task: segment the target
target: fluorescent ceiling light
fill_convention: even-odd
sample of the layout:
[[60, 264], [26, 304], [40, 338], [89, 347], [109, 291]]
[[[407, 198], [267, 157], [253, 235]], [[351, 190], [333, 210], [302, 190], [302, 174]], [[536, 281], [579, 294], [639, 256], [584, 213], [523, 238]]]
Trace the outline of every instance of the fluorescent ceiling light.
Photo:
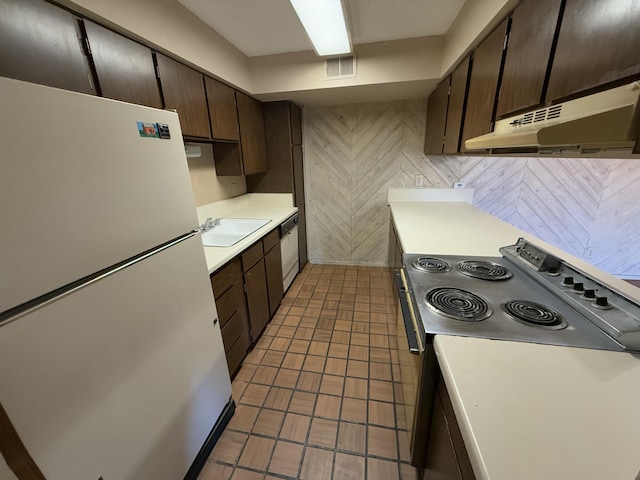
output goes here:
[[291, 3], [316, 51], [319, 56], [343, 54], [352, 52], [341, 0], [290, 0]]

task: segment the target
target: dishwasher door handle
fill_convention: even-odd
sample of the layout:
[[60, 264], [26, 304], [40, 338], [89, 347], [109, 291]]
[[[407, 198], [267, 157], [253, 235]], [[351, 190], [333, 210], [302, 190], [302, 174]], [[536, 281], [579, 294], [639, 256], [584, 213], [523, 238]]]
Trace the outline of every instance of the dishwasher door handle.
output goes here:
[[398, 270], [395, 271], [395, 281], [398, 292], [405, 331], [409, 347], [409, 351], [413, 354], [420, 354], [421, 351], [414, 325], [414, 320], [413, 320], [407, 296], [407, 292], [400, 274]]

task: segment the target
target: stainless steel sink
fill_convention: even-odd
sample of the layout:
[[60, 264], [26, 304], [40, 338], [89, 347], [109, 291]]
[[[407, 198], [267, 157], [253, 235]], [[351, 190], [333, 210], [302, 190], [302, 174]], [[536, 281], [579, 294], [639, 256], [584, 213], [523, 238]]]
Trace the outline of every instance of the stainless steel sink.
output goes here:
[[271, 221], [270, 219], [251, 219], [221, 218], [219, 224], [202, 234], [202, 241], [204, 246], [221, 247], [228, 247], [240, 241]]

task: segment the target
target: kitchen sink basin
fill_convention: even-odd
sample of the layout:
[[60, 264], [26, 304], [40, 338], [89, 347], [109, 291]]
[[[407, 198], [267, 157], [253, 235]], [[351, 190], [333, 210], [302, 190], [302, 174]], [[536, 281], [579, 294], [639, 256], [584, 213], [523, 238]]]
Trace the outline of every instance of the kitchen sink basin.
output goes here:
[[202, 234], [202, 241], [204, 246], [221, 247], [228, 247], [240, 241], [271, 221], [270, 219], [248, 219], [222, 218], [220, 223]]

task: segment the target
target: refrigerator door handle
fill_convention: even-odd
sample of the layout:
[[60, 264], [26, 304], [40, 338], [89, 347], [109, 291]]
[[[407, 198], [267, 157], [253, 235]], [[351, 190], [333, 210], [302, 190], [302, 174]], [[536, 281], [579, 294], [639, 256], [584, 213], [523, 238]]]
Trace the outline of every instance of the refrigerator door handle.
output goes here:
[[35, 310], [43, 307], [59, 299], [133, 265], [146, 259], [198, 234], [200, 230], [194, 230], [131, 257], [106, 268], [93, 273], [61, 287], [39, 296], [29, 301], [0, 313], [0, 327], [1, 327]]

